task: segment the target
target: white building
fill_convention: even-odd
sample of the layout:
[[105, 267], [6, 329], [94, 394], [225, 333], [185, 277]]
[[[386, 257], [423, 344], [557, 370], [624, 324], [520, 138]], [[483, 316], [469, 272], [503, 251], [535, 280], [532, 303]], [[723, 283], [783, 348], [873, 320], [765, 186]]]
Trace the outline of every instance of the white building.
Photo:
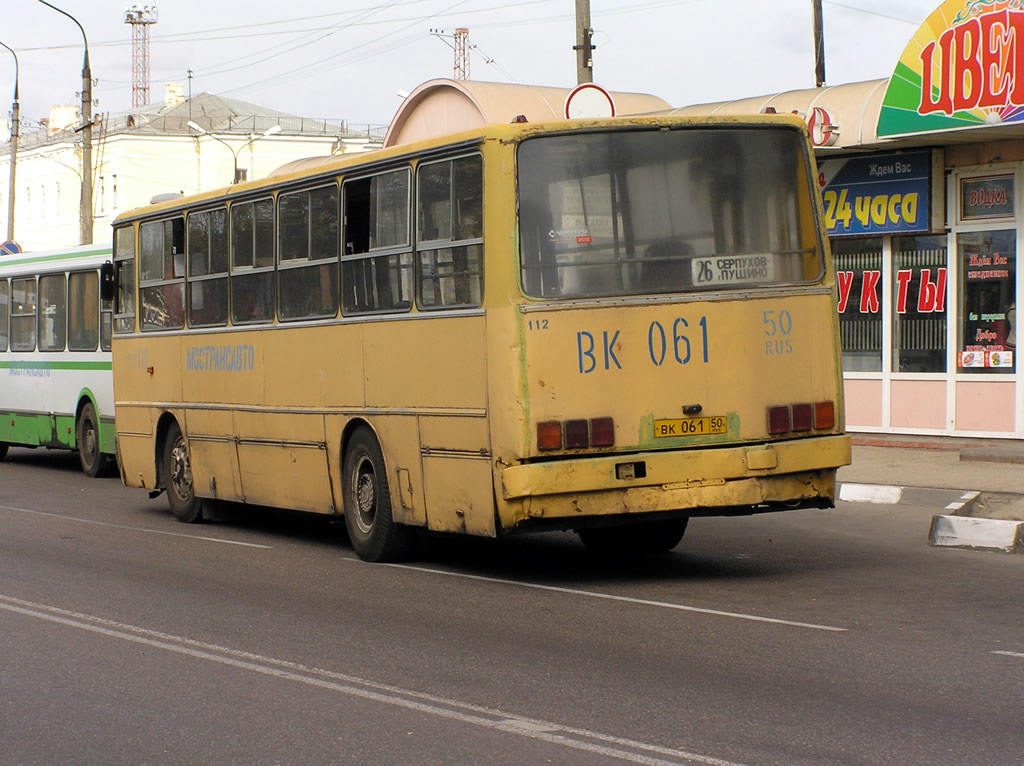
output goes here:
[[[345, 122], [300, 117], [207, 93], [186, 100], [180, 83], [168, 83], [164, 103], [144, 106], [118, 115], [96, 115], [92, 137], [94, 243], [105, 244], [110, 240], [110, 222], [121, 212], [148, 203], [154, 195], [169, 192], [193, 193], [231, 184], [236, 174], [242, 179], [260, 178], [281, 165], [302, 158], [379, 148], [387, 126], [351, 126]], [[72, 106], [57, 106], [41, 129], [29, 132], [22, 126], [16, 154], [14, 236], [25, 251], [79, 245], [82, 153], [79, 110]], [[0, 211], [0, 237], [7, 236], [11, 160], [10, 123], [1, 122], [0, 131]]]

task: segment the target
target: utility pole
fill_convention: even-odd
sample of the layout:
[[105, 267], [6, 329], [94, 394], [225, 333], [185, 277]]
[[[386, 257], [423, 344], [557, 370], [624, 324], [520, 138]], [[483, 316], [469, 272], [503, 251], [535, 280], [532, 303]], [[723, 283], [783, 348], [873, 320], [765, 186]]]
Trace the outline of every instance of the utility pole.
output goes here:
[[825, 65], [822, 8], [822, 0], [812, 0], [813, 8], [813, 31], [815, 55], [815, 73], [816, 87], [823, 87], [825, 84]]
[[593, 32], [590, 20], [590, 5], [589, 0], [576, 0], [575, 4], [576, 10], [576, 43], [573, 47], [577, 54], [577, 84], [589, 83], [593, 82], [593, 68], [592, 51], [596, 48], [591, 44]]
[[7, 240], [13, 242], [15, 229], [15, 198], [16, 188], [15, 179], [18, 143], [20, 132], [20, 115], [18, 85], [18, 60], [14, 50], [0, 41], [0, 45], [10, 51], [15, 61], [15, 83], [10, 136], [11, 148], [9, 178], [8, 215]]

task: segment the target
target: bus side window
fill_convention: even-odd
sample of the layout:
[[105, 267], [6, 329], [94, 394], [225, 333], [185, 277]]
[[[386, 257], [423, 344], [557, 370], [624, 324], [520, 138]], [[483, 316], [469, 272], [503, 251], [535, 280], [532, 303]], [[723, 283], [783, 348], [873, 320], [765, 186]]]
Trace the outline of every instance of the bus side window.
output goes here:
[[142, 330], [178, 329], [184, 327], [184, 219], [179, 216], [172, 219], [143, 223], [140, 228], [140, 294]]
[[417, 176], [418, 208], [417, 245], [419, 265], [419, 306], [426, 309], [477, 306], [482, 304], [483, 278], [482, 160], [479, 154], [419, 166]]
[[275, 290], [274, 269], [274, 203], [272, 199], [262, 199], [254, 202], [248, 201], [233, 204], [230, 209], [231, 272], [230, 287], [231, 318], [233, 324], [243, 324], [272, 321], [274, 317]]
[[99, 283], [98, 272], [71, 273], [68, 278], [68, 326], [69, 330], [68, 349], [72, 351], [96, 351], [99, 338]]
[[9, 285], [8, 280], [4, 279], [0, 281], [0, 352], [6, 352], [8, 341], [9, 303]]
[[36, 326], [37, 286], [35, 278], [12, 279], [11, 292], [11, 310], [10, 347], [11, 351], [34, 351], [36, 346]]
[[[116, 295], [113, 310], [117, 312], [113, 319], [114, 331], [119, 334], [134, 332], [135, 318], [135, 276], [136, 272], [135, 255], [135, 232], [133, 226], [124, 226], [115, 230], [114, 247], [116, 286]], [[106, 340], [105, 351], [109, 346], [109, 335]], [[105, 317], [109, 313], [105, 311]]]
[[192, 213], [188, 216], [188, 237], [187, 241], [188, 261], [187, 303], [190, 326], [222, 326], [227, 323], [228, 309], [227, 270], [227, 212], [224, 207], [215, 210]]
[[337, 313], [338, 297], [337, 279], [339, 250], [338, 221], [338, 186], [333, 185], [279, 195], [278, 201], [278, 279], [279, 317], [283, 320], [333, 316]]
[[343, 188], [345, 253], [342, 257], [342, 310], [345, 315], [375, 312], [408, 311], [412, 303], [412, 274], [413, 268], [410, 231], [410, 173], [407, 167], [369, 177], [345, 182]]

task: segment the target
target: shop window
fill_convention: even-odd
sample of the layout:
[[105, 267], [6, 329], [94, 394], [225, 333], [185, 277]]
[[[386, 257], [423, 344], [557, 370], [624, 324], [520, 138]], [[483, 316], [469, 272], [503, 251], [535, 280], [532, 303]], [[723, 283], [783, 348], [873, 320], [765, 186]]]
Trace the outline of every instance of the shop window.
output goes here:
[[893, 296], [893, 372], [946, 372], [946, 345], [947, 248], [945, 235], [900, 237], [894, 239], [893, 268], [895, 278], [892, 282]]
[[843, 369], [847, 372], [877, 372], [882, 370], [882, 324], [881, 317], [882, 237], [832, 239], [831, 243], [837, 276], [838, 300]]
[[1015, 368], [1016, 330], [1015, 293], [1015, 232], [1011, 229], [991, 231], [960, 233], [957, 238], [957, 251], [960, 285], [960, 297], [958, 339], [956, 361], [958, 373], [1013, 373]]

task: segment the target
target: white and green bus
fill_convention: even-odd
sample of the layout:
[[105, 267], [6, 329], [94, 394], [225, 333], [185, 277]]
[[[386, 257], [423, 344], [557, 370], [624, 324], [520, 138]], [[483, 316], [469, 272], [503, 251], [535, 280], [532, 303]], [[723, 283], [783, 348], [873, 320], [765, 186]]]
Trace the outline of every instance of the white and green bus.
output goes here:
[[0, 256], [0, 459], [4, 458], [10, 446], [58, 448], [78, 451], [83, 471], [91, 477], [104, 472], [114, 463], [115, 441], [111, 362], [111, 302], [100, 299], [102, 265], [111, 259], [111, 248], [91, 245], [60, 250]]

